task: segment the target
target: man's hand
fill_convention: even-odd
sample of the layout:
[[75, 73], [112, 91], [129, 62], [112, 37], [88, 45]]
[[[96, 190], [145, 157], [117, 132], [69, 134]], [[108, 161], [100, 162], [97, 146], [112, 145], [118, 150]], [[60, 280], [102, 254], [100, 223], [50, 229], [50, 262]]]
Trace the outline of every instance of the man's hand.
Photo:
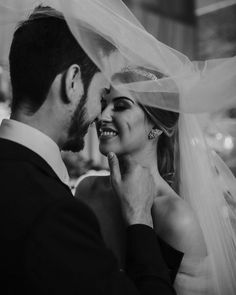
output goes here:
[[120, 199], [123, 213], [125, 219], [129, 225], [136, 224], [145, 224], [149, 226], [153, 227], [153, 224], [151, 214], [151, 210], [156, 192], [153, 178], [148, 169], [132, 161], [130, 157], [126, 157], [125, 164], [125, 171], [121, 172], [118, 159], [114, 153], [108, 153], [108, 160], [110, 168], [111, 176], [111, 181], [113, 189]]

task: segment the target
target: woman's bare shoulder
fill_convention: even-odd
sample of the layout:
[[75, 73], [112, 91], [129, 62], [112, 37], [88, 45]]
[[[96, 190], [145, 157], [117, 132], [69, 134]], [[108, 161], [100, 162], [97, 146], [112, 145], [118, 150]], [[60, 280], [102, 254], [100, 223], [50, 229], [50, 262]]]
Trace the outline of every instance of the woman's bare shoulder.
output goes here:
[[163, 196], [156, 198], [153, 208], [153, 214], [154, 224], [157, 232], [165, 241], [178, 250], [186, 253], [190, 253], [198, 255], [202, 255], [205, 251], [205, 245], [203, 235], [197, 218], [190, 206], [184, 200], [177, 196], [169, 195], [171, 196]]

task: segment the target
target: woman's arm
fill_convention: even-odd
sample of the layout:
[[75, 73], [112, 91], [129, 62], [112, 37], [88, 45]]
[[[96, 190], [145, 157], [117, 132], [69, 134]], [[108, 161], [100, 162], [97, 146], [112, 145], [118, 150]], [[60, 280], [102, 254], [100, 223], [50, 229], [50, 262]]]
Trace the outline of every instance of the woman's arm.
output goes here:
[[206, 246], [204, 240], [203, 234], [196, 216], [193, 211], [188, 205], [185, 201], [178, 196], [169, 195], [167, 196], [161, 196], [157, 197], [154, 203], [152, 214], [154, 222], [154, 228], [157, 233], [164, 241], [177, 250], [183, 252], [187, 256], [205, 257], [207, 255]]

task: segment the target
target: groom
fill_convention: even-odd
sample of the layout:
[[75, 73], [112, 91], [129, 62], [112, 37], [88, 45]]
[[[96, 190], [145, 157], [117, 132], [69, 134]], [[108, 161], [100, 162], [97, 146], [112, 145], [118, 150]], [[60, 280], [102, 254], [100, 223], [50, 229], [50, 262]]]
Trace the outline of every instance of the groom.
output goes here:
[[[100, 111], [100, 93], [105, 86], [105, 79], [79, 45], [70, 32], [65, 21], [61, 15], [50, 8], [38, 7], [29, 18], [18, 27], [14, 35], [10, 51], [10, 71], [13, 95], [11, 119], [3, 121], [0, 127], [0, 208], [1, 250], [0, 254], [1, 282], [0, 290], [2, 294], [113, 294], [175, 294], [169, 282], [168, 272], [161, 256], [158, 243], [152, 227], [152, 221], [150, 213], [154, 195], [151, 189], [153, 183], [148, 171], [132, 163], [127, 164], [129, 168], [125, 175], [120, 175], [119, 165], [116, 156], [111, 154], [109, 160], [114, 188], [123, 203], [124, 214], [127, 221], [127, 267], [125, 271], [119, 270], [115, 259], [103, 242], [97, 220], [92, 212], [81, 202], [73, 198], [68, 185], [68, 174], [60, 155], [60, 149], [78, 151], [83, 148], [84, 137], [90, 124], [95, 120]], [[133, 208], [131, 200], [135, 196], [139, 201], [138, 207]]]

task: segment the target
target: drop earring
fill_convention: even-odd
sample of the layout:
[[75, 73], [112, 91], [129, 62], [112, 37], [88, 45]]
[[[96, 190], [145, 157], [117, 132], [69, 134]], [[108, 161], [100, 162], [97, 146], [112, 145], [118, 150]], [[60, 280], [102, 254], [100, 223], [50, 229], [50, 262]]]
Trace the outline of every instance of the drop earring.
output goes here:
[[150, 140], [154, 139], [162, 134], [163, 131], [159, 129], [155, 128], [154, 128], [149, 132], [148, 137], [149, 141]]

